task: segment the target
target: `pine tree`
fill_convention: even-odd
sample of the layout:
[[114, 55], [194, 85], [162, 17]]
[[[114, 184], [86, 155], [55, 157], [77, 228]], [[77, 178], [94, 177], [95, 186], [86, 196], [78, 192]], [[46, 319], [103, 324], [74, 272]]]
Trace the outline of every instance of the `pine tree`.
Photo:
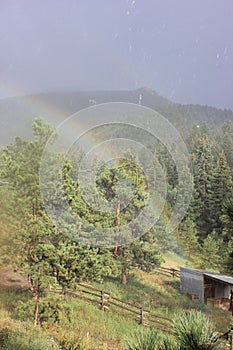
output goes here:
[[201, 249], [201, 268], [206, 269], [210, 269], [216, 271], [220, 270], [219, 269], [220, 264], [221, 260], [221, 254], [220, 256], [221, 247], [223, 242], [217, 236], [215, 231], [207, 236], [203, 242]]
[[224, 151], [222, 151], [219, 156], [215, 173], [214, 174], [213, 184], [214, 198], [214, 218], [215, 218], [213, 227], [215, 228], [216, 232], [220, 235], [223, 229], [223, 222], [221, 218], [223, 214], [223, 204], [226, 198], [233, 196], [233, 184], [230, 167], [228, 165]]
[[233, 274], [233, 237], [228, 243], [226, 252], [223, 263], [223, 272], [232, 276]]
[[[131, 223], [140, 213], [146, 204], [147, 196], [147, 186], [144, 175], [142, 171], [135, 160], [128, 154], [126, 159], [120, 159], [114, 164], [110, 166], [104, 165], [99, 167], [99, 171], [96, 181], [98, 195], [101, 195], [107, 206], [110, 201], [116, 205], [110, 213], [104, 212], [98, 212], [93, 204], [93, 207], [88, 206], [82, 198], [78, 183], [73, 180], [68, 173], [66, 180], [67, 186], [67, 194], [71, 201], [72, 208], [87, 221], [100, 228], [111, 227], [113, 235], [105, 237], [105, 245], [110, 245], [115, 244], [112, 252], [117, 264], [121, 264], [121, 275], [122, 283], [126, 284], [127, 280], [126, 276], [129, 270], [135, 267], [146, 268], [160, 262], [160, 253], [156, 244], [151, 242], [150, 246], [145, 240], [138, 239], [143, 231], [143, 226], [138, 220], [132, 226]], [[93, 197], [96, 191], [93, 189]], [[81, 230], [85, 229], [82, 225]]]
[[215, 168], [211, 145], [210, 141], [208, 137], [203, 137], [198, 140], [198, 145], [195, 152], [193, 156], [194, 160], [193, 161], [194, 183], [196, 194], [196, 208], [198, 208], [198, 218], [196, 222], [197, 224], [198, 236], [203, 240], [208, 234], [212, 232], [214, 224], [214, 195], [213, 188], [214, 172]]
[[219, 132], [221, 136], [220, 137], [220, 142], [226, 156], [227, 162], [229, 165], [231, 169], [232, 172], [233, 170], [233, 125], [232, 121], [226, 121]]
[[[111, 273], [110, 267], [113, 260], [107, 252], [104, 254], [100, 253], [98, 249], [92, 249], [87, 246], [81, 245], [73, 241], [56, 227], [52, 219], [48, 215], [45, 210], [40, 191], [39, 182], [39, 169], [41, 160], [41, 156], [47, 139], [51, 133], [51, 129], [46, 122], [37, 119], [33, 125], [35, 140], [31, 141], [27, 141], [17, 138], [14, 144], [8, 146], [4, 152], [5, 164], [2, 171], [3, 176], [9, 184], [9, 189], [12, 189], [14, 204], [13, 210], [19, 219], [20, 228], [15, 239], [19, 253], [20, 261], [19, 259], [18, 264], [28, 276], [28, 282], [35, 304], [34, 318], [37, 325], [41, 325], [40, 308], [40, 301], [47, 287], [56, 282], [60, 283], [63, 287], [68, 286], [74, 286], [78, 281], [85, 280], [100, 280], [105, 276]], [[59, 198], [63, 197], [65, 192], [62, 187], [57, 187], [53, 186], [49, 193], [49, 202], [46, 204], [53, 206], [57, 204], [59, 209]], [[58, 157], [52, 154], [48, 158], [52, 166], [48, 169], [51, 170], [50, 179], [52, 185], [53, 178], [56, 179], [57, 174], [53, 173], [53, 164], [60, 161], [64, 161], [64, 155]], [[76, 232], [73, 232], [73, 227], [67, 222], [67, 230], [71, 237], [75, 238]], [[69, 211], [66, 216], [69, 220]]]
[[178, 228], [177, 231], [177, 236], [179, 244], [182, 250], [185, 255], [193, 264], [197, 266], [199, 265], [200, 257], [200, 246], [198, 242], [197, 231], [195, 224], [189, 216], [187, 216], [181, 223]]
[[223, 268], [225, 272], [232, 275], [233, 273], [233, 202], [232, 198], [228, 198], [224, 203], [223, 208], [223, 214], [222, 219], [225, 226], [223, 232], [223, 236], [228, 238], [227, 239], [226, 254], [225, 253], [224, 259]]

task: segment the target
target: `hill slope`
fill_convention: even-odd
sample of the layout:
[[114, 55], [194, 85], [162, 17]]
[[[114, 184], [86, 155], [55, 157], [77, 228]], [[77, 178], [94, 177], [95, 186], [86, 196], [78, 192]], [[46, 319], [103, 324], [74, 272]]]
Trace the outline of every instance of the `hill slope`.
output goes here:
[[180, 131], [184, 133], [191, 128], [193, 124], [200, 124], [205, 123], [210, 126], [217, 127], [221, 126], [226, 120], [233, 120], [233, 112], [230, 110], [222, 110], [207, 106], [191, 105], [182, 105], [174, 103], [162, 97], [152, 90], [144, 88], [132, 91], [99, 91], [46, 93], [17, 97], [0, 100], [0, 145], [5, 145], [13, 141], [14, 137], [19, 136], [27, 138], [30, 137], [31, 123], [36, 116], [41, 116], [56, 126], [67, 117], [77, 111], [95, 104], [111, 102], [119, 102], [140, 103], [157, 111], [163, 115]]
[[[58, 339], [72, 339], [73, 335], [81, 339], [85, 347], [79, 349], [96, 350], [105, 349], [126, 350], [126, 341], [131, 337], [133, 332], [138, 332], [141, 326], [131, 319], [109, 311], [102, 312], [99, 306], [90, 304], [82, 300], [70, 298], [68, 297], [60, 297], [60, 300], [69, 312], [69, 317], [62, 316], [62, 323], [49, 323], [44, 338], [48, 337]], [[110, 292], [112, 296], [114, 296], [128, 302], [148, 308], [158, 314], [171, 318], [178, 312], [185, 309], [189, 310], [193, 308], [198, 309], [203, 311], [212, 319], [220, 333], [225, 332], [229, 329], [231, 317], [221, 310], [206, 307], [190, 300], [184, 295], [179, 292], [179, 280], [175, 278], [162, 276], [156, 273], [150, 274], [138, 271], [136, 271], [128, 278], [128, 284], [124, 286], [114, 279], [107, 280], [102, 284], [95, 283], [94, 286], [102, 290]], [[28, 309], [29, 305], [27, 300], [32, 298], [26, 289], [21, 289], [13, 283], [11, 286], [7, 282], [7, 286], [0, 281], [0, 297], [1, 301], [0, 316], [0, 332], [1, 330], [1, 324], [8, 324], [21, 330], [25, 326], [23, 322], [30, 322], [31, 326], [27, 325], [27, 329], [33, 328]], [[5, 275], [8, 271], [4, 270]], [[22, 322], [18, 323], [19, 318]]]

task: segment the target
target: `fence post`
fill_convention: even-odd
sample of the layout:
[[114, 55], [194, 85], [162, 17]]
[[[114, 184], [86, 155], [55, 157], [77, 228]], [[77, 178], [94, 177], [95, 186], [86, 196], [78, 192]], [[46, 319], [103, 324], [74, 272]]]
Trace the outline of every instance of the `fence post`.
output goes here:
[[104, 292], [105, 291], [101, 290], [101, 308], [103, 312], [104, 310]]
[[140, 309], [140, 323], [139, 324], [143, 326], [144, 324], [143, 320], [144, 318], [144, 314], [142, 306]]

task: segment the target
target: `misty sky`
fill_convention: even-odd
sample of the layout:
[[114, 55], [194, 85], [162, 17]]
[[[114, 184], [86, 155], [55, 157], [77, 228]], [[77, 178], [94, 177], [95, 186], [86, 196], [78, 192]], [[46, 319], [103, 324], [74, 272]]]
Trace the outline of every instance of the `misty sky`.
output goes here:
[[55, 0], [0, 0], [0, 98], [37, 92], [54, 91], [91, 90], [120, 90], [147, 87], [154, 89], [160, 94], [176, 102], [205, 104], [233, 109], [233, 0]]

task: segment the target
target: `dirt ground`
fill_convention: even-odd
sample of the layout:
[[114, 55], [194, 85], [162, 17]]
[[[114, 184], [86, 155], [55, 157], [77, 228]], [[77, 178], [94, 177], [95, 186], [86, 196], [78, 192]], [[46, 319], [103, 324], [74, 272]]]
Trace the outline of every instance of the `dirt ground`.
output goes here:
[[15, 270], [11, 267], [3, 267], [5, 268], [0, 268], [0, 286], [11, 287], [11, 286], [20, 287], [26, 287], [28, 286], [27, 281], [27, 277], [22, 275], [21, 275], [19, 271], [13, 271]]

